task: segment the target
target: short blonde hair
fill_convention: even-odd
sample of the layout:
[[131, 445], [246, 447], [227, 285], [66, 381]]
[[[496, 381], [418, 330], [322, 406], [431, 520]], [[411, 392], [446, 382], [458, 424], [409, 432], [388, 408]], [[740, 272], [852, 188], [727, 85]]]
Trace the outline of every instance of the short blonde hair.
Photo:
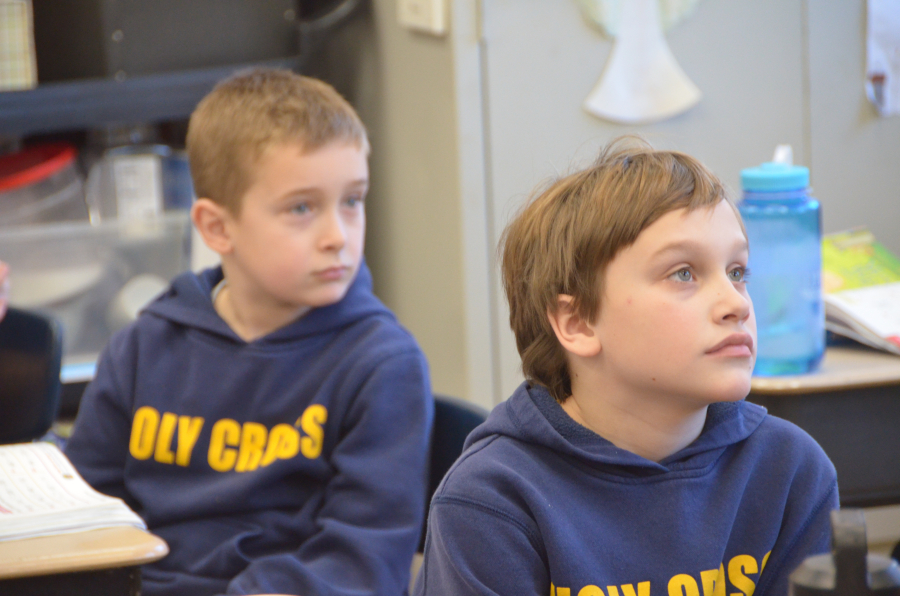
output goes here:
[[683, 153], [656, 150], [638, 137], [619, 138], [603, 149], [598, 159], [588, 168], [553, 181], [524, 207], [505, 230], [501, 242], [502, 281], [510, 307], [510, 325], [515, 335], [525, 377], [531, 382], [545, 386], [560, 404], [572, 394], [567, 357], [549, 322], [548, 313], [556, 311], [559, 294], [572, 295], [575, 312], [586, 321], [594, 322], [600, 311], [605, 269], [619, 251], [631, 245], [642, 231], [666, 213], [683, 208], [688, 210], [714, 206], [724, 200], [735, 207], [721, 181], [697, 160]]
[[224, 206], [235, 214], [239, 213], [241, 198], [253, 182], [252, 169], [266, 149], [273, 145], [295, 143], [305, 151], [314, 150], [334, 141], [354, 143], [368, 152], [368, 142], [365, 128], [352, 106], [329, 84], [282, 69], [258, 68], [242, 71], [218, 83], [193, 111], [188, 126], [186, 144], [196, 196], [210, 199]]

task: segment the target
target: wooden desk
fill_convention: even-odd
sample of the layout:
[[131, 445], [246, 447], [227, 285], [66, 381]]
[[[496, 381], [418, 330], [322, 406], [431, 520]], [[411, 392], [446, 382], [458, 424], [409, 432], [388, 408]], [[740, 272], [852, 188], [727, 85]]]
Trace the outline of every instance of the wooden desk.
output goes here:
[[158, 560], [168, 554], [168, 547], [162, 539], [134, 527], [115, 527], [51, 536], [0, 542], [0, 592], [5, 596], [86, 596], [140, 594], [140, 565]]
[[766, 407], [770, 413], [795, 423], [815, 438], [833, 461], [837, 471], [842, 506], [865, 507], [900, 503], [900, 356], [861, 347], [829, 347], [820, 369], [808, 375], [753, 378], [748, 400]]

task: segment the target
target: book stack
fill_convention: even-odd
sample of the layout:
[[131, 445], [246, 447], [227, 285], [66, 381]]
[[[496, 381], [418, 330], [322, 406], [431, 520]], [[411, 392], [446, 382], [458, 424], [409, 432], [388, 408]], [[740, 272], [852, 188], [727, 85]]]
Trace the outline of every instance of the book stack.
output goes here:
[[823, 261], [823, 285], [826, 320], [826, 329], [872, 347], [900, 355], [900, 260], [877, 241], [868, 229], [857, 228], [843, 232], [823, 237], [822, 255]]
[[0, 446], [0, 541], [51, 535], [118, 526], [133, 526], [145, 530], [146, 526], [142, 519], [121, 500], [98, 493], [83, 480], [63, 453], [53, 444], [40, 442]]

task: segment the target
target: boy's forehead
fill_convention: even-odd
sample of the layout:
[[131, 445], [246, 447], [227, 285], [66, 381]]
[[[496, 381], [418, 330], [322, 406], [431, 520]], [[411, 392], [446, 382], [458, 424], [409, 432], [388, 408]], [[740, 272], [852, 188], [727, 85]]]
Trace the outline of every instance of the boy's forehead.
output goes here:
[[743, 247], [747, 248], [747, 236], [738, 211], [727, 201], [723, 200], [715, 205], [703, 206], [692, 209], [684, 207], [669, 211], [639, 233], [634, 243], [644, 246], [655, 254], [684, 248], [703, 243], [707, 238], [711, 225], [720, 232], [735, 235], [735, 241]]
[[369, 148], [367, 143], [362, 143], [352, 139], [335, 139], [319, 145], [311, 145], [301, 139], [274, 139], [263, 147], [256, 159], [254, 165], [265, 159], [269, 158], [274, 154], [281, 155], [287, 153], [302, 158], [306, 158], [333, 148], [348, 148], [360, 153], [367, 161], [369, 156]]
[[362, 153], [368, 161], [368, 154], [366, 148], [351, 140], [338, 139], [319, 145], [311, 145], [301, 140], [289, 138], [290, 139], [274, 139], [259, 147], [254, 154], [249, 154], [247, 162], [252, 169], [258, 167], [261, 163], [284, 157], [291, 157], [303, 159], [311, 157], [333, 148], [347, 148]]

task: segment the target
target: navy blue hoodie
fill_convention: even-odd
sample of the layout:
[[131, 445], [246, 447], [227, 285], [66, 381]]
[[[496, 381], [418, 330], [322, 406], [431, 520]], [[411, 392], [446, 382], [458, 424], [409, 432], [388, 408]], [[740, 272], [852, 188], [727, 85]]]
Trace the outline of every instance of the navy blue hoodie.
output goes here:
[[764, 408], [745, 402], [711, 404], [703, 432], [691, 445], [657, 463], [621, 449], [571, 419], [544, 389], [523, 384], [509, 400], [494, 409], [487, 421], [469, 435], [465, 451], [445, 477], [432, 500], [423, 566], [417, 580], [416, 595], [666, 596], [787, 595], [787, 575], [809, 554], [827, 552], [830, 544], [829, 512], [839, 504], [834, 466], [814, 440], [793, 424], [767, 415]]
[[148, 306], [136, 323], [114, 336], [100, 358], [96, 376], [86, 391], [66, 453], [88, 482], [102, 492], [123, 498], [170, 547], [169, 556], [143, 569], [144, 595], [200, 596], [209, 594], [398, 595], [407, 591], [410, 562], [420, 535], [425, 500], [427, 455], [433, 409], [426, 360], [414, 340], [371, 292], [371, 278], [364, 264], [343, 301], [313, 310], [298, 320], [254, 342], [243, 342], [214, 311], [210, 292], [223, 276], [220, 269], [178, 276], [168, 291]]

